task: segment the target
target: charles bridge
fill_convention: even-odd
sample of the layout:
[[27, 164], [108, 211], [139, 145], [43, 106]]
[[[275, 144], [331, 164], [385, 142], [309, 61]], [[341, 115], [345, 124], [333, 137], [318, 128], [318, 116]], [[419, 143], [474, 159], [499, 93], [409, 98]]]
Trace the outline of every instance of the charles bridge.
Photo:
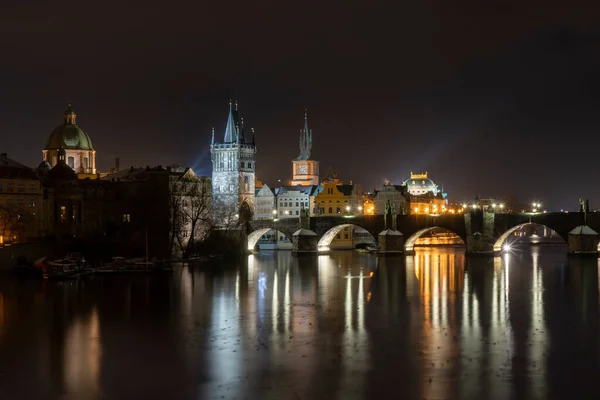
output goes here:
[[567, 213], [498, 213], [478, 210], [463, 214], [419, 215], [393, 215], [313, 217], [303, 216], [296, 218], [251, 221], [247, 228], [247, 249], [253, 250], [260, 237], [270, 230], [276, 230], [287, 236], [293, 242], [293, 251], [298, 253], [307, 252], [327, 251], [331, 242], [342, 229], [349, 226], [358, 226], [368, 231], [379, 244], [380, 253], [412, 253], [417, 239], [436, 228], [442, 228], [455, 233], [465, 242], [467, 254], [496, 254], [500, 253], [507, 238], [518, 229], [530, 224], [542, 225], [552, 229], [569, 244], [569, 253], [578, 254], [598, 254], [598, 235], [589, 235], [589, 230], [583, 230], [584, 234], [577, 235], [569, 233], [578, 226], [586, 225], [596, 232], [600, 232], [600, 213], [571, 212]]

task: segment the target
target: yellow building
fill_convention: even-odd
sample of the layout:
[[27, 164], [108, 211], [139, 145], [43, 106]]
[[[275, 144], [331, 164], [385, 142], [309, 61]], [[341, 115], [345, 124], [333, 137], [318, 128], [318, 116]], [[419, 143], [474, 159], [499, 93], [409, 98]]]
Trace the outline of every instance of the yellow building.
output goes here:
[[446, 201], [440, 194], [436, 195], [430, 193], [425, 195], [410, 195], [410, 214], [438, 214], [447, 213]]
[[[335, 172], [330, 168], [321, 184], [322, 191], [314, 197], [314, 203], [317, 211], [317, 215], [324, 216], [345, 216], [349, 217], [362, 215], [364, 210], [362, 193], [359, 185], [354, 185], [351, 180], [349, 184], [344, 184], [339, 178]], [[353, 239], [354, 231], [354, 227], [347, 227], [338, 233], [336, 237], [331, 243], [330, 248], [335, 249], [340, 249], [345, 248], [350, 249], [354, 247], [354, 243]]]
[[1, 153], [0, 158], [0, 244], [4, 245], [8, 243], [24, 242], [42, 235], [40, 231], [42, 193], [41, 184], [32, 169], [8, 158], [6, 153]]

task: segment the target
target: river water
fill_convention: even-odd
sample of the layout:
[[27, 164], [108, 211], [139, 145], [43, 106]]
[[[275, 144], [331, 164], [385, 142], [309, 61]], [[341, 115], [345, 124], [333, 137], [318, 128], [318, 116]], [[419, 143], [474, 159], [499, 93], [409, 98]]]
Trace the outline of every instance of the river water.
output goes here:
[[288, 252], [273, 252], [250, 256], [240, 265], [210, 265], [178, 268], [172, 276], [94, 277], [74, 282], [46, 283], [0, 275], [0, 399], [457, 399], [579, 399], [600, 397], [599, 260], [566, 259], [566, 247], [531, 247], [492, 259], [464, 257], [464, 249], [436, 248], [418, 250], [416, 256], [387, 258], [347, 251], [316, 257], [294, 257]]

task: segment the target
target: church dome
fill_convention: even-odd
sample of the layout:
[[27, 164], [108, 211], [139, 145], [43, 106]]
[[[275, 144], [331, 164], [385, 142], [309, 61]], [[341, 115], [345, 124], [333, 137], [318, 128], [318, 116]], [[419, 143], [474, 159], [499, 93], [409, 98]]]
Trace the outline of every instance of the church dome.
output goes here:
[[67, 149], [90, 150], [94, 150], [90, 137], [76, 124], [76, 114], [69, 103], [68, 109], [65, 111], [64, 118], [64, 123], [53, 130], [47, 142], [45, 149], [50, 150], [63, 148]]

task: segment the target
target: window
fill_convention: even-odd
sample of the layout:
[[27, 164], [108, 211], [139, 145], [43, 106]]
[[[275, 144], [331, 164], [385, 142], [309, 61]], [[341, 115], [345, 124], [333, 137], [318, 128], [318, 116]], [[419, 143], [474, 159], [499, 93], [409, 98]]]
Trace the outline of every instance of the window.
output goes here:
[[25, 192], [25, 185], [23, 184], [19, 184], [18, 187], [18, 192], [23, 193]]
[[72, 156], [70, 156], [67, 158], [67, 162], [68, 166], [72, 168], [73, 170], [75, 167], [75, 158]]
[[66, 208], [65, 206], [61, 206], [60, 209], [60, 219], [62, 222], [66, 221]]
[[0, 182], [0, 192], [4, 191], [3, 190], [2, 184]]
[[83, 159], [83, 165], [84, 169], [88, 169], [89, 165], [88, 163], [89, 163], [88, 159], [89, 158], [85, 157]]
[[336, 239], [340, 239], [341, 237], [342, 236], [338, 233], [336, 236]]
[[297, 209], [296, 211], [296, 215], [299, 215], [299, 211]]
[[125, 223], [131, 222], [131, 218], [130, 214], [123, 214], [123, 222], [127, 222]]
[[247, 164], [247, 168], [250, 168], [248, 169], [252, 168], [252, 166], [251, 162], [248, 162]]
[[339, 213], [341, 212], [339, 207], [336, 208], [336, 213], [340, 214]]
[[240, 167], [243, 168], [244, 168], [244, 162], [240, 162]]
[[299, 207], [299, 203], [297, 201], [295, 204], [296, 207]]
[[13, 185], [12, 183], [8, 183], [7, 186], [7, 192], [13, 192]]
[[348, 239], [348, 233], [345, 233], [344, 235], [344, 239]]
[[35, 199], [34, 201], [33, 199], [29, 201], [29, 207], [35, 207]]
[[38, 190], [36, 190], [36, 185], [32, 183], [32, 184], [29, 185], [29, 191], [30, 193], [34, 193]]
[[332, 207], [329, 207], [328, 209], [328, 213], [331, 214], [332, 214]]

